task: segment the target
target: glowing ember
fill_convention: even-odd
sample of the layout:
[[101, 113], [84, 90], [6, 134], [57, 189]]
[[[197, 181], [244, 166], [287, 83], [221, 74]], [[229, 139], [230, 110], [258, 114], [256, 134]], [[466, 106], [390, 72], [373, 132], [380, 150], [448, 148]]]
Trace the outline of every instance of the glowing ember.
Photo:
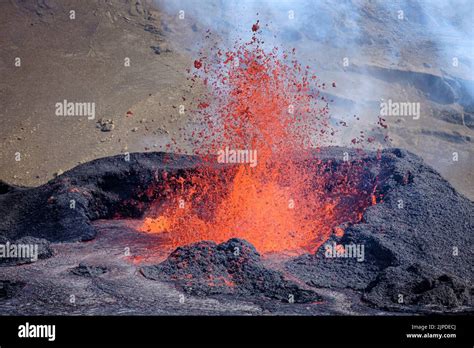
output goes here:
[[[313, 250], [320, 246], [340, 223], [359, 221], [365, 208], [376, 203], [372, 188], [369, 193], [358, 187], [363, 175], [363, 167], [356, 164], [343, 163], [336, 170], [313, 157], [311, 164], [300, 160], [309, 147], [317, 147], [327, 143], [335, 132], [329, 125], [328, 104], [319, 96], [316, 77], [300, 66], [291, 54], [281, 53], [276, 49], [266, 53], [256, 35], [258, 23], [252, 27], [253, 35], [251, 42], [239, 45], [232, 53], [217, 51], [214, 60], [207, 62], [203, 56], [193, 64], [202, 75], [193, 78], [201, 77], [212, 88], [212, 98], [199, 102], [197, 112], [206, 128], [195, 134], [199, 146], [205, 150], [198, 153], [210, 162], [223, 161], [236, 164], [225, 170], [208, 167], [189, 177], [167, 178], [163, 196], [143, 222], [142, 231], [153, 233], [167, 233], [172, 248], [207, 239], [219, 243], [235, 237], [247, 240], [261, 252], [308, 249]], [[255, 154], [256, 165], [252, 166], [248, 159]], [[340, 235], [343, 229], [335, 229]]]

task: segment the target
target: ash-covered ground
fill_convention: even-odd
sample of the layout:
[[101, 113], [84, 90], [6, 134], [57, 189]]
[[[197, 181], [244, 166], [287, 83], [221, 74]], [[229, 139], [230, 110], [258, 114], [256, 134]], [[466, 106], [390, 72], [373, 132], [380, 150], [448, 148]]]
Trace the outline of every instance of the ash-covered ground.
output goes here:
[[366, 210], [360, 223], [344, 226], [343, 237], [332, 236], [328, 243], [364, 247], [363, 258], [327, 257], [324, 245], [314, 254], [292, 255], [275, 253], [260, 255], [248, 241], [236, 239], [220, 244], [205, 241], [181, 247], [170, 253], [160, 235], [150, 235], [137, 232], [138, 220], [160, 193], [144, 194], [151, 187], [158, 187], [164, 172], [185, 176], [199, 166], [207, 164], [194, 157], [157, 153], [133, 153], [128, 161], [122, 156], [103, 158], [79, 166], [37, 188], [23, 188], [2, 184], [0, 198], [0, 235], [3, 243], [38, 244], [38, 261], [2, 259], [0, 269], [0, 313], [5, 314], [207, 314], [305, 314], [309, 315], [450, 312], [456, 313], [472, 311], [472, 230], [473, 202], [457, 192], [448, 182], [416, 156], [400, 149], [386, 149], [379, 154], [371, 153], [361, 154], [352, 149], [333, 147], [312, 153], [308, 159], [315, 158], [331, 162], [335, 169], [343, 160], [344, 151], [350, 154], [351, 160], [364, 161], [371, 176], [377, 178], [380, 201]]

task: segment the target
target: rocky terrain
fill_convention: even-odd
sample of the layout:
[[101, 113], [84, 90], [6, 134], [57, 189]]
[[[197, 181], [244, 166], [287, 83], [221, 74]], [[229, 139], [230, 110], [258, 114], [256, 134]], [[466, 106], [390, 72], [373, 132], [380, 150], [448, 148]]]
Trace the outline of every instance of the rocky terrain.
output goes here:
[[[66, 289], [84, 300], [82, 305], [75, 304], [75, 313], [121, 313], [120, 306], [129, 308], [130, 313], [171, 313], [184, 297], [197, 301], [191, 308], [183, 307], [181, 313], [206, 312], [205, 301], [216, 301], [212, 310], [244, 314], [249, 303], [256, 313], [305, 314], [363, 314], [387, 311], [408, 313], [439, 312], [463, 312], [472, 310], [472, 283], [471, 218], [474, 212], [474, 203], [461, 195], [445, 180], [418, 157], [400, 149], [383, 150], [379, 161], [376, 153], [359, 154], [358, 161], [363, 161], [378, 178], [381, 201], [366, 210], [360, 223], [344, 226], [343, 236], [335, 234], [325, 244], [334, 242], [346, 248], [351, 245], [364, 247], [362, 259], [352, 257], [328, 258], [324, 245], [314, 254], [290, 256], [284, 254], [260, 255], [249, 242], [236, 239], [220, 244], [205, 241], [171, 250], [167, 249], [162, 236], [144, 234], [137, 231], [141, 220], [129, 220], [141, 216], [158, 196], [142, 194], [150, 187], [159, 187], [164, 172], [186, 176], [200, 166], [210, 164], [188, 156], [172, 156], [162, 153], [136, 153], [127, 161], [120, 155], [86, 163], [37, 188], [25, 189], [4, 184], [0, 200], [0, 212], [4, 218], [0, 223], [0, 232], [4, 241], [42, 243], [37, 262], [1, 263], [0, 274], [5, 294], [0, 309], [7, 314], [14, 305], [34, 301], [35, 306], [20, 305], [24, 313], [39, 314], [39, 308], [52, 313], [68, 312]], [[315, 155], [323, 161], [342, 162], [344, 151], [358, 156], [347, 148], [326, 148]], [[162, 291], [149, 295], [155, 287], [164, 287], [176, 295], [178, 303], [166, 305], [157, 304], [165, 295]], [[155, 303], [133, 307], [137, 297]], [[134, 295], [128, 300], [128, 286], [134, 287]], [[45, 296], [52, 291], [59, 298]], [[78, 203], [71, 209], [71, 199]], [[136, 284], [144, 284], [140, 291]], [[103, 301], [111, 301], [111, 308]], [[224, 165], [216, 170], [226, 170]]]
[[[474, 191], [473, 148], [474, 85], [472, 47], [472, 2], [462, 0], [434, 3], [396, 1], [388, 3], [353, 0], [341, 3], [299, 1], [293, 5], [249, 1], [237, 6], [231, 1], [210, 0], [205, 2], [145, 0], [9, 0], [0, 2], [0, 144], [0, 243], [38, 244], [38, 260], [0, 258], [0, 313], [5, 315], [46, 314], [300, 314], [323, 315], [329, 314], [472, 313], [472, 224]], [[210, 43], [225, 46], [246, 33], [258, 18], [265, 40], [288, 50], [296, 49], [298, 60], [314, 69], [320, 80], [333, 87], [322, 91], [328, 100], [333, 124], [341, 134], [329, 146], [352, 146], [351, 139], [362, 130], [369, 134], [379, 119], [381, 101], [420, 103], [420, 116], [385, 117], [386, 139], [379, 134], [364, 155], [368, 170], [380, 178], [379, 193], [384, 198], [366, 210], [360, 223], [343, 226], [343, 235], [333, 235], [327, 243], [365, 246], [364, 260], [326, 257], [324, 248], [305, 254], [260, 254], [247, 240], [233, 239], [220, 244], [204, 241], [167, 251], [160, 236], [138, 233], [139, 220], [158, 196], [147, 189], [159, 187], [164, 173], [186, 175], [205, 162], [187, 155], [193, 151], [190, 131], [199, 126], [190, 111], [208, 88], [200, 81], [190, 84], [188, 70]], [[95, 103], [94, 116], [58, 116], [56, 104], [65, 101]], [[339, 163], [344, 151], [356, 156], [354, 148], [328, 147], [316, 156]], [[381, 150], [380, 160], [372, 150]]]

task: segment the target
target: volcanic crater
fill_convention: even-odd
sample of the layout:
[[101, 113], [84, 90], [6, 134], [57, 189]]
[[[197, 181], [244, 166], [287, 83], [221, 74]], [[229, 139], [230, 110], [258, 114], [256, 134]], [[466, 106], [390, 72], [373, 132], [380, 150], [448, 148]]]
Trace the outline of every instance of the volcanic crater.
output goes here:
[[[238, 175], [238, 166], [211, 163], [198, 157], [163, 153], [135, 153], [127, 157], [121, 155], [94, 160], [66, 172], [44, 185], [35, 188], [17, 187], [2, 183], [0, 233], [4, 241], [14, 243], [29, 238], [42, 244], [39, 261], [20, 265], [2, 262], [0, 272], [3, 288], [13, 289], [0, 299], [2, 311], [28, 299], [37, 305], [22, 309], [35, 314], [46, 308], [53, 313], [69, 312], [70, 304], [44, 298], [44, 293], [69, 293], [67, 283], [82, 284], [75, 290], [84, 301], [73, 309], [79, 313], [109, 313], [118, 307], [128, 291], [141, 298], [149, 296], [154, 302], [172, 295], [163, 295], [164, 288], [189, 296], [197, 303], [190, 307], [180, 307], [180, 301], [164, 301], [160, 309], [164, 313], [206, 313], [208, 298], [216, 301], [210, 310], [240, 313], [267, 311], [284, 314], [382, 313], [388, 311], [411, 313], [445, 311], [469, 311], [472, 307], [472, 252], [470, 248], [474, 203], [455, 191], [447, 181], [415, 155], [400, 149], [388, 149], [377, 152], [363, 152], [349, 148], [330, 147], [301, 153], [295, 161], [319, 177], [325, 177], [323, 187], [319, 182], [314, 193], [321, 196], [319, 201], [335, 203], [326, 220], [322, 214], [310, 239], [295, 239], [298, 243], [278, 242], [278, 238], [289, 238], [287, 233], [277, 234], [264, 244], [256, 232], [247, 234], [238, 229], [226, 231], [209, 232], [219, 203], [205, 200], [214, 196], [201, 194], [202, 201], [195, 206], [196, 212], [210, 226], [202, 226], [203, 235], [195, 224], [188, 234], [174, 236], [174, 230], [146, 231], [147, 219], [156, 218], [177, 192], [199, 192], [199, 188], [191, 179], [204, 170], [212, 172], [212, 179], [225, 181]], [[326, 245], [338, 245], [343, 249], [351, 245], [364, 246], [363, 260], [352, 257], [328, 257]], [[149, 304], [127, 301], [128, 313], [150, 313]], [[77, 267], [102, 271], [88, 273], [87, 279], [82, 279]], [[253, 211], [255, 220], [273, 217]], [[350, 186], [356, 190], [339, 190], [339, 185]], [[248, 228], [267, 226], [257, 221]], [[183, 228], [190, 227], [182, 219]]]

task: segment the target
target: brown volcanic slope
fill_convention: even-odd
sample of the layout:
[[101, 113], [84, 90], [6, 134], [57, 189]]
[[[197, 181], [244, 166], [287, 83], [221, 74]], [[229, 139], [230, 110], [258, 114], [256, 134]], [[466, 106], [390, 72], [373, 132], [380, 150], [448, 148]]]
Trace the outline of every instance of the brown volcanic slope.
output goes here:
[[[155, 31], [150, 26], [160, 27], [160, 14], [150, 9], [147, 3], [133, 5], [141, 1], [98, 1], [49, 0], [23, 1], [0, 1], [0, 39], [1, 45], [0, 80], [0, 116], [2, 123], [0, 130], [0, 178], [12, 184], [35, 185], [49, 181], [57, 171], [64, 171], [89, 160], [128, 151], [160, 150], [162, 145], [167, 144], [186, 121], [186, 115], [179, 115], [177, 106], [181, 104], [187, 106], [193, 92], [187, 87], [185, 71], [191, 64], [189, 59], [170, 51], [160, 29]], [[60, 117], [55, 115], [55, 103], [65, 100], [76, 102], [96, 102], [96, 120], [89, 120], [85, 117]], [[111, 132], [101, 132], [96, 123], [100, 118], [113, 119], [115, 127]], [[69, 19], [69, 10], [76, 10], [76, 20]], [[21, 67], [14, 67], [15, 57], [21, 57]], [[159, 46], [162, 52], [157, 55], [150, 46]], [[124, 67], [125, 57], [130, 58], [131, 67]], [[21, 153], [21, 161], [15, 161], [15, 152]], [[134, 116], [127, 116], [127, 111], [132, 111]]]
[[[164, 146], [177, 137], [180, 149], [189, 150], [190, 146], [180, 135], [178, 129], [193, 123], [188, 114], [179, 115], [179, 105], [189, 106], [194, 97], [202, 92], [191, 89], [186, 80], [186, 69], [192, 65], [196, 47], [211, 44], [203, 41], [207, 27], [188, 13], [185, 21], [177, 21], [175, 13], [165, 14], [151, 7], [151, 0], [74, 1], [70, 0], [11, 0], [0, 2], [0, 76], [0, 116], [2, 120], [0, 131], [0, 179], [15, 185], [38, 185], [51, 179], [56, 172], [67, 170], [82, 162], [129, 151], [167, 150]], [[353, 120], [353, 114], [361, 115], [361, 122], [350, 123], [333, 145], [348, 145], [355, 134], [377, 122], [380, 98], [421, 103], [421, 118], [417, 121], [410, 118], [388, 118], [389, 134], [392, 140], [391, 146], [403, 147], [419, 155], [451, 182], [453, 186], [469, 198], [474, 199], [472, 156], [473, 121], [472, 98], [463, 99], [460, 91], [448, 84], [455, 80], [472, 79], [472, 67], [462, 59], [456, 69], [447, 63], [442, 51], [417, 22], [417, 8], [410, 9], [408, 20], [402, 23], [378, 5], [354, 0], [364, 14], [358, 23], [361, 36], [354, 36], [355, 50], [338, 44], [351, 29], [343, 14], [329, 4], [325, 12], [338, 18], [329, 37], [323, 39], [317, 35], [317, 17], [305, 32], [296, 33], [289, 27], [278, 27], [269, 22], [270, 27], [283, 41], [285, 48], [297, 47], [298, 58], [314, 67], [321, 80], [328, 83], [337, 81], [337, 88], [328, 88], [327, 93], [335, 101], [331, 108], [335, 119]], [[83, 102], [96, 102], [96, 120], [88, 120], [84, 117], [57, 117], [54, 104], [64, 100]], [[205, 14], [214, 14], [224, 23], [222, 35], [234, 29], [225, 21], [236, 14], [219, 12], [219, 3], [211, 0], [202, 4]], [[99, 118], [113, 119], [115, 127], [111, 132], [102, 132], [95, 126]], [[343, 57], [350, 57], [351, 66], [344, 68], [340, 63]], [[23, 59], [21, 68], [14, 67], [15, 56]], [[69, 19], [69, 10], [76, 10], [76, 20]], [[131, 58], [131, 67], [124, 67], [125, 57]], [[459, 153], [459, 161], [452, 161], [453, 152]], [[156, 54], [150, 46], [160, 47], [161, 54]], [[21, 161], [15, 161], [16, 152], [21, 153]], [[133, 111], [133, 116], [127, 117], [127, 111]]]
[[[196, 6], [172, 6], [172, 2], [162, 1], [171, 13], [183, 7], [192, 30], [168, 33], [178, 47], [205, 47], [213, 40], [202, 40], [210, 24], [214, 40], [216, 32], [223, 41], [223, 47], [232, 46], [233, 38], [247, 35], [252, 23], [259, 19], [261, 32], [267, 44], [276, 44], [287, 50], [296, 49], [298, 61], [312, 67], [321, 81], [326, 83], [325, 95], [334, 101], [329, 105], [334, 121], [343, 120], [349, 127], [339, 127], [339, 133], [334, 142], [324, 145], [352, 146], [351, 141], [362, 130], [367, 133], [378, 121], [381, 99], [397, 102], [420, 102], [420, 118], [414, 121], [412, 117], [387, 117], [390, 146], [401, 147], [417, 154], [449, 180], [464, 195], [474, 200], [474, 169], [472, 164], [474, 125], [473, 39], [465, 30], [474, 11], [474, 5], [444, 10], [442, 2], [368, 2], [363, 0], [335, 1], [300, 1], [285, 5], [281, 2], [259, 1], [249, 2], [236, 7], [230, 1], [206, 0]], [[441, 26], [433, 25], [433, 21], [453, 25], [455, 33]], [[290, 9], [295, 10], [295, 20], [288, 19], [285, 12]], [[404, 9], [405, 17], [402, 21], [397, 15], [399, 9]], [[373, 143], [374, 148], [388, 145], [384, 143]], [[453, 66], [453, 56], [458, 59], [458, 66]], [[458, 153], [458, 161], [453, 160], [453, 152]], [[348, 58], [348, 66], [343, 65], [344, 58]], [[374, 133], [376, 139], [381, 139], [380, 134]], [[464, 86], [471, 86], [470, 94]], [[332, 82], [336, 82], [336, 88], [331, 87]], [[216, 20], [210, 21], [210, 13]], [[171, 21], [170, 26], [180, 21]]]

